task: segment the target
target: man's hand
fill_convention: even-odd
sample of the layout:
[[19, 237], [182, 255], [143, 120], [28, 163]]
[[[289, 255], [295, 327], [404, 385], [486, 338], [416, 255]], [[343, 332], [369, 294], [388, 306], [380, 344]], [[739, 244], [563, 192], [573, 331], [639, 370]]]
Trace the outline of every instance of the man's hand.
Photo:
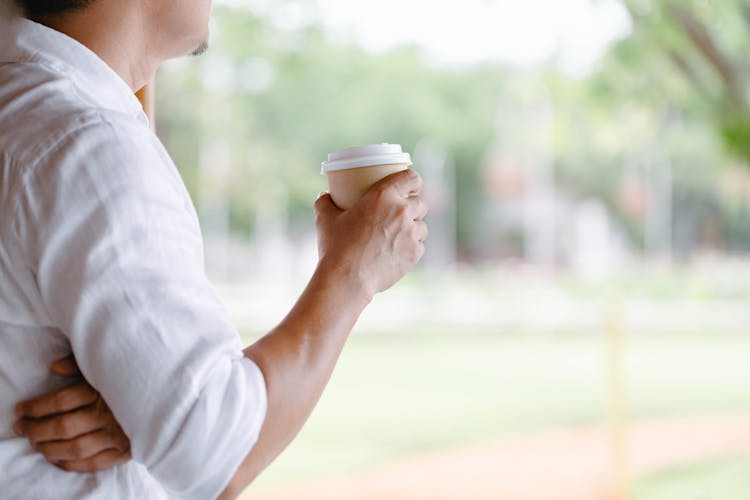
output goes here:
[[27, 437], [33, 448], [43, 454], [48, 461], [67, 471], [94, 472], [110, 468], [130, 460], [130, 442], [101, 396], [83, 379], [73, 356], [53, 362], [51, 369], [58, 376], [80, 378], [78, 382], [36, 398], [18, 403], [15, 409], [18, 419], [13, 427], [16, 433]]
[[423, 220], [429, 210], [421, 198], [422, 179], [414, 170], [406, 170], [387, 177], [375, 185], [349, 211], [341, 211], [333, 203], [329, 195], [322, 195], [315, 204], [321, 261], [354, 278], [357, 285], [362, 286], [370, 296], [389, 288], [405, 275], [424, 254], [424, 242], [428, 235], [427, 226]]

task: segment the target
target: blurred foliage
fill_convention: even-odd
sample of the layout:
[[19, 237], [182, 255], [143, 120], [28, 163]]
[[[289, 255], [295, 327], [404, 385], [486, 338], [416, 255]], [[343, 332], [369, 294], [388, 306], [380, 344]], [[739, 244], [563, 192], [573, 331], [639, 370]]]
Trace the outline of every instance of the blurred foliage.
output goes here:
[[698, 105], [706, 108], [722, 138], [730, 149], [746, 161], [750, 160], [750, 98], [748, 91], [750, 84], [750, 65], [747, 59], [747, 51], [750, 40], [750, 1], [742, 0], [622, 0], [631, 14], [635, 27], [634, 38], [641, 40], [644, 46], [657, 51], [670, 62], [671, 69], [676, 69], [690, 87], [691, 99], [681, 96], [683, 105], [689, 100]]
[[[642, 79], [642, 86], [634, 87], [620, 83], [611, 86], [622, 91], [636, 89], [635, 98], [642, 102], [651, 101], [652, 109], [669, 105], [671, 111], [667, 116], [680, 116], [678, 128], [666, 126], [678, 134], [668, 140], [668, 150], [672, 164], [676, 166], [674, 205], [675, 214], [689, 214], [682, 226], [684, 231], [696, 233], [692, 239], [716, 239], [726, 249], [748, 251], [750, 232], [747, 224], [748, 198], [746, 182], [740, 175], [728, 176], [726, 170], [719, 172], [717, 168], [733, 164], [744, 167], [750, 165], [750, 65], [746, 57], [750, 36], [750, 2], [743, 0], [622, 0], [633, 21], [633, 34], [615, 47], [610, 56], [620, 51], [627, 52], [620, 56], [631, 72], [631, 79]], [[719, 140], [729, 154], [727, 159], [713, 142], [710, 133]], [[734, 189], [722, 189], [717, 181], [723, 174], [724, 184], [735, 183]], [[616, 74], [609, 68], [604, 68], [600, 74]]]
[[[257, 221], [265, 217], [284, 218], [293, 229], [309, 225], [310, 207], [318, 192], [327, 188], [318, 166], [328, 153], [351, 145], [379, 142], [401, 143], [411, 153], [424, 141], [443, 145], [456, 169], [457, 243], [462, 255], [477, 256], [487, 244], [487, 226], [486, 207], [493, 202], [482, 173], [499, 145], [507, 149], [531, 136], [550, 135], [543, 160], [551, 162], [557, 186], [576, 198], [595, 197], [604, 201], [635, 247], [643, 246], [643, 216], [623, 208], [622, 189], [631, 177], [646, 185], [651, 174], [645, 164], [672, 166], [673, 211], [677, 214], [674, 243], [686, 253], [707, 241], [737, 249], [750, 248], [750, 230], [746, 224], [750, 191], [736, 190], [728, 197], [717, 181], [732, 165], [750, 161], [750, 131], [747, 108], [732, 99], [747, 99], [742, 53], [747, 45], [748, 7], [738, 0], [706, 1], [626, 0], [635, 24], [631, 35], [613, 45], [590, 75], [577, 79], [559, 71], [554, 60], [540, 68], [522, 69], [488, 64], [465, 67], [440, 67], [429, 63], [418, 48], [407, 46], [374, 55], [352, 44], [334, 40], [314, 21], [291, 30], [278, 25], [268, 15], [248, 7], [216, 5], [211, 50], [201, 58], [171, 62], [158, 76], [159, 132], [175, 159], [198, 206], [205, 210], [228, 199], [231, 229], [237, 234], [250, 235]], [[702, 24], [731, 63], [741, 96], [734, 95], [679, 22], [686, 15]], [[540, 93], [551, 102], [550, 123], [537, 124], [522, 117], [533, 113]], [[537, 147], [530, 139], [526, 149]]]
[[[500, 68], [476, 68], [463, 72], [427, 67], [416, 48], [407, 47], [381, 55], [369, 55], [357, 47], [333, 43], [317, 25], [286, 33], [250, 11], [219, 6], [214, 10], [215, 26], [210, 53], [190, 63], [177, 62], [159, 74], [159, 129], [198, 203], [206, 201], [215, 177], [210, 172], [218, 158], [200, 158], [225, 143], [229, 148], [229, 158], [218, 157], [231, 162], [230, 180], [226, 182], [235, 218], [249, 220], [281, 205], [292, 215], [308, 212], [317, 193], [327, 187], [319, 166], [330, 152], [352, 145], [382, 142], [400, 143], [411, 152], [420, 140], [427, 139], [447, 145], [461, 173], [458, 188], [459, 206], [470, 207], [476, 204], [477, 170], [493, 132], [494, 104], [502, 90], [503, 72]], [[471, 210], [462, 211], [460, 227], [471, 228]]]

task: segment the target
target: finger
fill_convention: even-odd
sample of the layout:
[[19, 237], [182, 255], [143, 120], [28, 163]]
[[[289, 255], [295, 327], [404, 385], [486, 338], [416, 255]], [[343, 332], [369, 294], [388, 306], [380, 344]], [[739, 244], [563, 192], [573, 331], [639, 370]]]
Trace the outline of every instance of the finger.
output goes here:
[[45, 420], [21, 420], [22, 430], [34, 447], [42, 442], [62, 440], [68, 440], [100, 429], [106, 425], [106, 420], [90, 406], [80, 410], [69, 413], [60, 414]]
[[334, 215], [342, 211], [334, 204], [334, 203], [329, 193], [322, 193], [315, 202], [314, 206], [314, 210], [317, 217]]
[[392, 175], [384, 179], [385, 184], [389, 185], [397, 191], [401, 197], [405, 197], [416, 196], [422, 193], [423, 185], [422, 177], [415, 171], [408, 169]]
[[428, 214], [429, 210], [428, 206], [420, 196], [413, 196], [406, 199], [409, 207], [408, 212], [411, 218], [416, 221], [421, 221]]
[[80, 375], [80, 370], [77, 364], [73, 355], [70, 355], [66, 357], [55, 361], [51, 364], [51, 370], [57, 375], [65, 377]]
[[96, 472], [108, 469], [127, 462], [131, 459], [131, 455], [130, 451], [124, 452], [114, 449], [108, 449], [88, 458], [80, 460], [64, 461], [59, 462], [58, 466], [64, 470], [68, 471], [83, 472]]
[[38, 418], [49, 417], [56, 414], [72, 411], [89, 405], [95, 402], [98, 397], [97, 393], [87, 382], [83, 382], [64, 387], [42, 396], [19, 403], [16, 408], [16, 415], [28, 418]]
[[82, 435], [70, 440], [52, 441], [41, 443], [37, 446], [37, 450], [43, 454], [47, 460], [54, 463], [62, 461], [81, 460], [92, 457], [108, 449], [114, 449], [125, 453], [129, 448], [129, 440], [121, 433], [113, 434], [104, 430], [100, 430], [94, 432]]
[[392, 174], [382, 179], [373, 185], [367, 192], [370, 193], [378, 194], [392, 190], [400, 197], [403, 198], [420, 194], [422, 190], [422, 178], [418, 173], [410, 169], [407, 169], [402, 171]]

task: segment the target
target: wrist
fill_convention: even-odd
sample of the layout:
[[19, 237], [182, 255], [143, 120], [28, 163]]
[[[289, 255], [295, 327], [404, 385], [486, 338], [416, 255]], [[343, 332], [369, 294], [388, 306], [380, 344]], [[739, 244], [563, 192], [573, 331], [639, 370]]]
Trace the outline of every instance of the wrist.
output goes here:
[[319, 286], [340, 291], [345, 295], [347, 299], [356, 301], [364, 306], [368, 305], [373, 299], [376, 292], [372, 287], [368, 286], [368, 281], [363, 274], [358, 266], [350, 261], [343, 259], [333, 258], [324, 256], [319, 262], [312, 280], [318, 282]]

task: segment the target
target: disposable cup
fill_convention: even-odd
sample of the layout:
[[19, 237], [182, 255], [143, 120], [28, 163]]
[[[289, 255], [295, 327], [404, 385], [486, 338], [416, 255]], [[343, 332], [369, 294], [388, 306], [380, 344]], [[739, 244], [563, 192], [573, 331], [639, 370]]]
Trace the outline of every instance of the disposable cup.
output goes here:
[[328, 155], [328, 160], [322, 163], [322, 173], [327, 176], [331, 196], [335, 204], [342, 210], [347, 210], [354, 206], [361, 197], [375, 184], [384, 178], [395, 173], [408, 169], [412, 162], [409, 154], [402, 151], [401, 145], [385, 143], [352, 147]]

